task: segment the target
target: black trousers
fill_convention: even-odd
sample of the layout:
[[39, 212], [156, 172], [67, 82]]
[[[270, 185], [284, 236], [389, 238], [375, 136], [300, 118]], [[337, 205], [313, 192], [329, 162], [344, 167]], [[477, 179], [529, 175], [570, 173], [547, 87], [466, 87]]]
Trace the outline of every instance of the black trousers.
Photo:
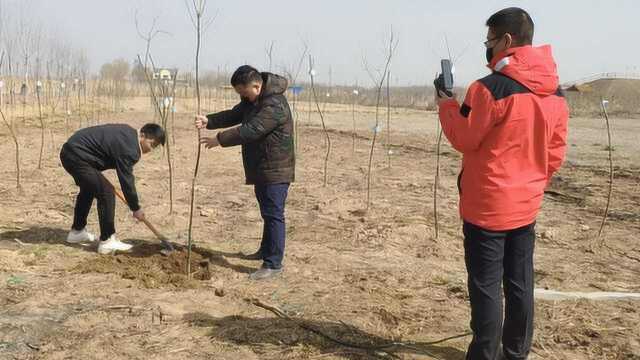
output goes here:
[[[465, 259], [468, 275], [468, 285], [471, 307], [471, 326], [473, 333], [473, 338], [469, 346], [466, 358], [471, 360], [518, 359], [526, 359], [530, 351], [533, 333], [534, 299], [533, 257], [535, 242], [535, 223], [514, 230], [496, 232], [487, 230], [466, 222], [463, 226], [464, 237]], [[502, 292], [504, 288], [504, 326], [503, 323], [503, 303]]]
[[75, 230], [81, 230], [85, 228], [87, 223], [87, 218], [91, 208], [94, 197], [97, 201], [97, 205], [100, 228], [100, 238], [102, 241], [106, 240], [115, 233], [115, 226], [114, 222], [115, 212], [115, 198], [112, 187], [102, 173], [83, 160], [75, 154], [65, 144], [61, 151], [60, 156], [61, 162], [64, 168], [73, 178], [76, 184], [80, 189], [76, 202], [74, 210], [74, 219], [72, 227]]

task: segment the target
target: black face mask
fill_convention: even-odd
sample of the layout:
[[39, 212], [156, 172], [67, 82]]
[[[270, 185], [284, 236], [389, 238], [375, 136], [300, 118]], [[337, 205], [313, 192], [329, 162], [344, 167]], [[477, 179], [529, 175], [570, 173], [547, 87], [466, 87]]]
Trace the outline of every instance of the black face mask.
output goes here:
[[487, 63], [491, 63], [491, 61], [493, 58], [493, 48], [487, 48], [486, 51], [486, 55]]

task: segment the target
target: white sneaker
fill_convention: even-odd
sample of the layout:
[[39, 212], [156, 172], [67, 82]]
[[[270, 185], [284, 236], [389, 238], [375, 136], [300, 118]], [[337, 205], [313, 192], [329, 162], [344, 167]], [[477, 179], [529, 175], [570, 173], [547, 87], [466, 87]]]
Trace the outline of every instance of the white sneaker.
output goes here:
[[127, 244], [117, 240], [114, 233], [110, 238], [105, 241], [100, 241], [98, 248], [98, 253], [103, 255], [116, 253], [114, 252], [118, 251], [129, 251], [134, 245]]
[[96, 236], [94, 234], [87, 232], [86, 228], [80, 231], [72, 229], [69, 233], [66, 240], [67, 243], [71, 243], [75, 244], [80, 243], [93, 242], [96, 240]]

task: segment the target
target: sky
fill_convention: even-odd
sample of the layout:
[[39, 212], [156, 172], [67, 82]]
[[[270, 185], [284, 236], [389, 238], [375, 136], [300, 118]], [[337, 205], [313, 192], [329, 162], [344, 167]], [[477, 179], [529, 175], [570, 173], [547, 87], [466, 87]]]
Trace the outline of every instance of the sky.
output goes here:
[[[372, 86], [372, 80], [364, 69], [364, 57], [371, 69], [380, 69], [384, 63], [384, 51], [392, 28], [398, 43], [391, 66], [391, 85], [423, 85], [431, 82], [439, 67], [440, 59], [448, 57], [446, 38], [455, 64], [456, 85], [463, 86], [488, 73], [483, 42], [486, 37], [485, 21], [494, 12], [504, 7], [519, 6], [530, 12], [536, 26], [534, 44], [552, 44], [562, 83], [604, 72], [627, 72], [640, 73], [640, 47], [636, 44], [640, 36], [640, 0], [595, 1], [591, 0], [482, 1], [382, 0], [323, 0], [319, 1], [291, 0], [207, 0], [206, 16], [216, 18], [205, 34], [201, 56], [201, 65], [203, 69], [233, 71], [237, 66], [247, 63], [268, 71], [267, 49], [273, 41], [272, 71], [279, 72], [285, 66], [291, 68], [299, 64], [305, 41], [315, 61], [316, 81], [324, 83]], [[55, 33], [86, 49], [93, 69], [97, 70], [104, 63], [120, 57], [132, 61], [139, 54], [144, 54], [145, 43], [136, 32], [134, 13], [138, 11], [140, 27], [145, 31], [156, 17], [158, 28], [169, 34], [158, 34], [150, 47], [157, 65], [177, 67], [184, 71], [194, 69], [195, 34], [184, 0], [0, 0], [4, 4], [21, 3], [29, 9], [30, 17]], [[308, 67], [306, 59], [299, 78], [308, 80]]]

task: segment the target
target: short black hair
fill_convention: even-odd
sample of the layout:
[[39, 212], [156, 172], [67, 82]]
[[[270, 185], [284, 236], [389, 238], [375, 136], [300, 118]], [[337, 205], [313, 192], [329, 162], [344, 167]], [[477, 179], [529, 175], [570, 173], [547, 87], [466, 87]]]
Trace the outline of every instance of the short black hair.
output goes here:
[[526, 45], [531, 45], [533, 40], [534, 30], [534, 24], [529, 14], [523, 9], [516, 7], [509, 7], [501, 10], [490, 16], [485, 25], [490, 28], [496, 36], [502, 36], [508, 33], [514, 38], [514, 43], [521, 46]]
[[238, 85], [242, 85], [244, 86], [248, 85], [253, 82], [257, 82], [262, 83], [263, 79], [259, 71], [253, 67], [249, 65], [242, 65], [234, 72], [231, 78], [231, 85], [234, 87]]
[[140, 129], [140, 133], [144, 135], [145, 138], [155, 140], [159, 144], [163, 146], [165, 145], [166, 138], [166, 134], [164, 130], [160, 125], [153, 123], [147, 123]]

